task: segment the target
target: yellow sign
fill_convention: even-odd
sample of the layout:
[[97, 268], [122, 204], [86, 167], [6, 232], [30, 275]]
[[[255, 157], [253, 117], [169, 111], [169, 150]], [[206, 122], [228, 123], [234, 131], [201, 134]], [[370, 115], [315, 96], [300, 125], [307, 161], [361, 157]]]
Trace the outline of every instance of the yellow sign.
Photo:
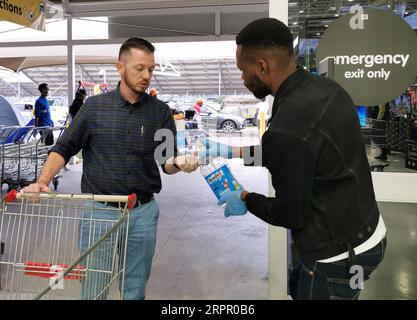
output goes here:
[[45, 26], [46, 0], [0, 0], [0, 18], [14, 23], [42, 31], [45, 31]]

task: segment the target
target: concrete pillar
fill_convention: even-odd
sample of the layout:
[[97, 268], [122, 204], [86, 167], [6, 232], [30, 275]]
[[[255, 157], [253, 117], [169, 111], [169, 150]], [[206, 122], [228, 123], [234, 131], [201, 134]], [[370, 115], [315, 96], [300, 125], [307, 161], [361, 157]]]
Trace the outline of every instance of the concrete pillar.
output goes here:
[[[287, 299], [287, 230], [281, 227], [269, 226], [269, 241], [268, 239], [269, 247], [269, 290], [268, 294], [270, 299]], [[269, 0], [269, 16], [276, 18], [288, 25], [288, 0]], [[269, 177], [269, 195], [274, 196], [275, 192], [272, 186], [271, 177]], [[270, 106], [272, 105], [273, 97], [269, 97]]]

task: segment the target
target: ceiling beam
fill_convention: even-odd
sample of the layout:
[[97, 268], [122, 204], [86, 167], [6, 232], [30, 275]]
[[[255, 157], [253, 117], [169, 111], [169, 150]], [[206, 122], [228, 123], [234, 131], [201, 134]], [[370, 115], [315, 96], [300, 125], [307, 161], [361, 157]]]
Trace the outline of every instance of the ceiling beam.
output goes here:
[[79, 2], [69, 3], [69, 9], [73, 17], [86, 17], [103, 16], [112, 17], [133, 16], [156, 15], [196, 14], [221, 12], [226, 13], [253, 12], [268, 12], [269, 0], [250, 0], [246, 1], [240, 0], [223, 0], [220, 6], [218, 0], [207, 0], [179, 1], [175, 0], [167, 1], [142, 1], [132, 0], [126, 1], [117, 1], [117, 5], [110, 1]]
[[[153, 43], [186, 42], [215, 41], [231, 41], [235, 40], [236, 35], [224, 35], [218, 36], [212, 35], [204, 36], [188, 36], [156, 37], [147, 37], [147, 40]], [[52, 40], [50, 41], [32, 41], [10, 42], [0, 42], [0, 48], [25, 47], [57, 46], [67, 46], [67, 40]], [[89, 45], [122, 44], [126, 39], [124, 38], [114, 38], [112, 39], [93, 39], [73, 40], [72, 42], [74, 46]]]

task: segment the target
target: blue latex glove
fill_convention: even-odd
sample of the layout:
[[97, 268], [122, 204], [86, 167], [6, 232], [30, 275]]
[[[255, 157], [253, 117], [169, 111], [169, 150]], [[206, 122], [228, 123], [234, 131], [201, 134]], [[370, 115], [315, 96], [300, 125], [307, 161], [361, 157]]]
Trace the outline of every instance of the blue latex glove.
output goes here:
[[217, 205], [222, 205], [226, 203], [226, 205], [224, 213], [225, 217], [245, 215], [247, 212], [247, 208], [245, 202], [241, 200], [241, 194], [243, 190], [240, 190], [236, 191], [232, 191], [228, 192], [221, 197], [218, 201]]
[[203, 160], [207, 158], [211, 158], [222, 157], [226, 159], [232, 159], [233, 157], [233, 150], [231, 146], [213, 141], [209, 139], [205, 138], [200, 138], [199, 141], [205, 148], [205, 152], [199, 155], [200, 160]]

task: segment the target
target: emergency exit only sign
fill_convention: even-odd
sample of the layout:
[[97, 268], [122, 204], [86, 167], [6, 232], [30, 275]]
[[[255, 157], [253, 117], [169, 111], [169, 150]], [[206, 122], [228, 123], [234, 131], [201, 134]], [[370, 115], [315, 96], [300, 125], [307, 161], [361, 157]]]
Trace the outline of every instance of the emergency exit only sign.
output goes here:
[[375, 70], [369, 69], [375, 66], [382, 65], [401, 65], [404, 69], [407, 65], [408, 61], [410, 57], [410, 54], [403, 55], [403, 54], [387, 54], [383, 55], [354, 55], [350, 56], [346, 55], [339, 55], [335, 57], [335, 65], [341, 66], [342, 65], [351, 65], [353, 68], [358, 65], [360, 66], [364, 66], [364, 68], [360, 68], [349, 71], [344, 72], [344, 78], [349, 79], [362, 79], [366, 78], [371, 79], [383, 79], [386, 81], [388, 80], [392, 72], [391, 70], [387, 70], [383, 67], [380, 69]]
[[316, 56], [316, 65], [327, 59], [333, 59], [334, 67], [333, 77], [335, 81], [344, 87], [352, 97], [356, 105], [373, 106], [388, 102], [402, 94], [417, 77], [417, 37], [415, 33], [405, 21], [392, 12], [378, 9], [370, 9], [364, 10], [358, 5], [351, 8], [351, 13], [340, 18], [330, 25], [324, 34], [318, 46]]

